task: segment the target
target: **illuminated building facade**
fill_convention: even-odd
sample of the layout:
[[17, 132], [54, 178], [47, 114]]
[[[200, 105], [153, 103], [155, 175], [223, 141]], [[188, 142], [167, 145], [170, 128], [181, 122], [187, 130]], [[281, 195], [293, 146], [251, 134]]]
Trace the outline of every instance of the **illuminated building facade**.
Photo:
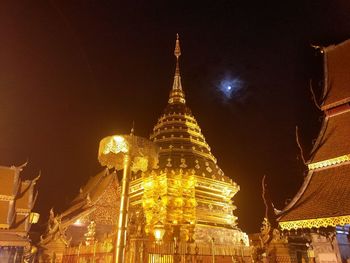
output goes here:
[[32, 262], [35, 252], [35, 247], [32, 247], [30, 239], [28, 235], [31, 225], [37, 223], [40, 215], [31, 211], [35, 203], [37, 193], [35, 189], [35, 186], [39, 176], [33, 180], [21, 180], [21, 172], [26, 164], [18, 167], [12, 166], [10, 167], [0, 166], [0, 262], [7, 263]]
[[[185, 262], [198, 262], [212, 262], [216, 256], [224, 260], [231, 260], [235, 257], [251, 259], [247, 235], [237, 227], [236, 216], [232, 213], [236, 209], [231, 200], [239, 190], [239, 186], [223, 173], [211, 151], [196, 120], [187, 105], [182, 87], [179, 67], [180, 45], [178, 37], [175, 48], [176, 66], [173, 84], [165, 110], [154, 127], [150, 139], [158, 148], [158, 164], [148, 169], [131, 169], [127, 226], [126, 257], [125, 262]], [[44, 235], [40, 244], [42, 248], [42, 262], [50, 262], [54, 256], [59, 262], [74, 262], [93, 257], [110, 263], [112, 259], [113, 241], [116, 237], [116, 226], [120, 204], [120, 190], [117, 172], [110, 173], [108, 169], [90, 180], [68, 210], [60, 215], [51, 214], [47, 233]], [[106, 164], [102, 157], [114, 147], [111, 143], [117, 142], [118, 136], [110, 136], [101, 141], [99, 159], [102, 165]], [[107, 222], [99, 222], [101, 211], [106, 214]], [[134, 159], [131, 163], [136, 164]], [[124, 151], [120, 148], [118, 152]]]
[[324, 114], [322, 127], [308, 163], [308, 174], [300, 190], [290, 203], [278, 216], [278, 222], [281, 229], [290, 232], [290, 240], [303, 238], [308, 245], [309, 257], [314, 258], [316, 262], [346, 262], [350, 257], [349, 229], [350, 225], [350, 129], [350, 40], [338, 45], [333, 45], [322, 49], [324, 56], [324, 88], [321, 109]]

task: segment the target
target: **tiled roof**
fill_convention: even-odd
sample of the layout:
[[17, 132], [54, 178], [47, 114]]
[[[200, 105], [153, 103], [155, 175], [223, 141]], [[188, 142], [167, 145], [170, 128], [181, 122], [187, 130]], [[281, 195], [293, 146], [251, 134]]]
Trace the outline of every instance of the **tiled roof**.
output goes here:
[[0, 201], [0, 224], [8, 224], [7, 217], [8, 219], [9, 209], [9, 202], [7, 201]]
[[[331, 46], [324, 49], [324, 64], [325, 74], [324, 99], [322, 108], [326, 116], [323, 121], [323, 124], [309, 161], [309, 169], [313, 169], [328, 166], [317, 170], [310, 170], [308, 175], [299, 191], [290, 203], [279, 215], [278, 221], [281, 223], [285, 222], [286, 229], [304, 227], [303, 222], [312, 222], [311, 226], [316, 227], [329, 224], [328, 220], [338, 218], [342, 218], [350, 216], [350, 164], [346, 159], [350, 152], [350, 142], [349, 138], [350, 130], [350, 109], [349, 105], [350, 97], [350, 39], [336, 46]], [[286, 226], [289, 224], [295, 224], [292, 226]], [[340, 160], [344, 161], [342, 164]], [[324, 219], [323, 223], [320, 222]]]
[[21, 182], [20, 188], [17, 196], [16, 203], [16, 208], [25, 209], [31, 209], [32, 201], [33, 189], [31, 181], [23, 181], [25, 182]]
[[[96, 175], [92, 177], [90, 177], [87, 183], [82, 187], [81, 191], [77, 197], [72, 201], [72, 204], [74, 204], [81, 201], [82, 200], [86, 201], [85, 200], [88, 194], [91, 199], [94, 199], [96, 190], [97, 191], [99, 191], [100, 186], [98, 185], [103, 184], [104, 184], [109, 182], [113, 176], [109, 173], [108, 169], [104, 169]], [[95, 196], [98, 197], [98, 194]]]
[[0, 166], [0, 195], [5, 195], [10, 196], [14, 195], [15, 186], [16, 182], [17, 184], [18, 176], [16, 168], [6, 167]]
[[81, 201], [86, 199], [89, 194], [90, 199], [91, 197], [91, 193], [94, 192], [100, 183], [101, 181], [106, 180], [106, 176], [107, 177], [109, 178], [109, 174], [107, 169], [104, 169], [104, 170], [100, 172], [94, 176], [90, 177], [87, 182], [80, 190], [80, 192], [72, 202], [72, 204], [75, 204], [80, 202]]
[[305, 181], [303, 186], [295, 199], [296, 201], [289, 211], [288, 208], [279, 218], [280, 222], [301, 220], [332, 217], [350, 215], [350, 164], [344, 164], [342, 165], [333, 167], [326, 169], [313, 172], [311, 171]]
[[[72, 237], [72, 244], [76, 245], [80, 242], [86, 231], [86, 226], [83, 227], [74, 225], [77, 219], [87, 219], [97, 221], [96, 234], [100, 232], [100, 226], [99, 222], [104, 219], [99, 216], [98, 211], [103, 210], [102, 212], [111, 208], [117, 210], [119, 205], [114, 199], [107, 196], [109, 188], [113, 190], [113, 194], [117, 195], [118, 187], [117, 175], [114, 171], [110, 173], [108, 169], [105, 169], [89, 179], [85, 186], [81, 190], [77, 197], [73, 200], [71, 204], [62, 214], [58, 215], [61, 220], [60, 226], [66, 233], [68, 238]], [[41, 244], [46, 246], [51, 242], [55, 242], [54, 240], [56, 232], [52, 233], [48, 232], [41, 243]], [[98, 217], [90, 217], [96, 213]], [[88, 223], [83, 220], [83, 224]], [[103, 216], [107, 215], [102, 213]]]
[[29, 231], [29, 229], [27, 225], [28, 217], [29, 215], [16, 214], [15, 221], [12, 226], [12, 231], [20, 231], [24, 232]]
[[328, 109], [345, 102], [350, 101], [350, 40], [348, 40], [340, 44], [331, 46], [324, 49], [325, 53], [325, 66], [324, 64], [326, 80], [325, 80], [324, 101], [322, 105], [322, 109]]
[[[111, 184], [115, 178], [116, 174], [114, 173], [109, 173], [107, 169], [105, 169], [98, 174], [93, 177], [91, 177], [87, 183], [83, 188], [81, 193], [74, 199], [70, 207], [66, 211], [62, 213], [62, 222], [69, 222], [77, 217], [79, 217], [84, 213], [91, 210], [90, 208], [96, 203], [103, 194], [107, 188], [109, 184]], [[89, 195], [89, 200], [87, 199]]]
[[346, 154], [350, 154], [350, 142], [349, 138], [350, 130], [350, 110], [341, 114], [325, 118], [321, 132], [320, 132], [318, 140], [315, 146], [314, 152], [315, 152], [310, 161], [310, 163], [320, 162], [321, 161], [334, 158], [339, 157]]

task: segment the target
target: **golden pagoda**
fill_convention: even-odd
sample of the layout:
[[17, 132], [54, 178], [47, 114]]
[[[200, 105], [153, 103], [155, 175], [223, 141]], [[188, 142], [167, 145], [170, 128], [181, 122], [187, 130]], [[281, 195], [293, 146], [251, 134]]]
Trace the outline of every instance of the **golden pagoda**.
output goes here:
[[[97, 262], [167, 262], [228, 262], [244, 258], [250, 260], [250, 250], [248, 242], [248, 236], [237, 227], [237, 217], [232, 214], [236, 208], [231, 200], [239, 190], [239, 186], [223, 173], [217, 164], [196, 120], [187, 105], [182, 87], [179, 65], [179, 58], [181, 54], [179, 38], [177, 35], [175, 48], [176, 66], [174, 79], [167, 106], [154, 127], [149, 140], [132, 135], [115, 135], [104, 138], [100, 143], [99, 160], [103, 166], [107, 166], [106, 170], [91, 178], [68, 209], [60, 215], [51, 213], [47, 232], [42, 238], [40, 243], [42, 251], [41, 262], [49, 262], [54, 258], [59, 262], [83, 262], [92, 258]], [[155, 146], [157, 154], [144, 150]], [[144, 163], [147, 158], [153, 156], [155, 161]], [[109, 219], [101, 222], [101, 216]], [[123, 169], [123, 177], [119, 174]]]
[[186, 104], [185, 96], [182, 86], [179, 65], [179, 58], [181, 54], [179, 36], [177, 36], [174, 54], [176, 58], [176, 68], [172, 88], [169, 96], [168, 103], [153, 129], [149, 138], [159, 146], [159, 163], [157, 168], [143, 173], [133, 175], [130, 191], [130, 203], [131, 217], [144, 213], [145, 220], [145, 233], [151, 235], [156, 239], [204, 242], [214, 242], [220, 244], [237, 244], [247, 241], [246, 237], [236, 226], [237, 217], [232, 214], [236, 208], [232, 203], [232, 198], [239, 190], [239, 186], [223, 173], [217, 164], [217, 161], [204, 137], [198, 124], [190, 109]]

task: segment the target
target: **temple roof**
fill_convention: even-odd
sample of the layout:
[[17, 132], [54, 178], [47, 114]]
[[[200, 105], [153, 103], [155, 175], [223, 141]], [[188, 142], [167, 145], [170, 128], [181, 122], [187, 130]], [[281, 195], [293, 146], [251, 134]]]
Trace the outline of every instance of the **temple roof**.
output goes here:
[[328, 116], [324, 119], [320, 134], [313, 151], [314, 153], [311, 158], [309, 162], [312, 163], [318, 162], [342, 156], [350, 153], [350, 142], [349, 138], [350, 130], [350, 108], [349, 110], [338, 115]]
[[99, 197], [101, 193], [110, 182], [113, 178], [113, 173], [109, 173], [108, 169], [104, 169], [104, 170], [100, 172], [96, 175], [92, 177], [90, 177], [87, 183], [80, 189], [80, 193], [78, 195], [72, 202], [72, 204], [74, 204], [78, 202], [84, 201], [84, 203], [87, 198], [90, 198], [90, 201], [93, 202]]
[[70, 221], [83, 216], [81, 213], [88, 211], [91, 208], [96, 208], [94, 206], [110, 184], [116, 180], [116, 173], [109, 173], [108, 169], [104, 169], [104, 170], [89, 179], [85, 186], [81, 190], [77, 197], [72, 201], [71, 206], [67, 209], [61, 214], [63, 222], [71, 223]]
[[282, 229], [315, 228], [350, 224], [350, 142], [349, 138], [350, 130], [350, 56], [350, 40], [335, 46], [331, 46], [323, 49], [325, 54], [324, 59], [325, 74], [324, 99], [321, 109], [325, 112], [325, 117], [317, 140], [312, 151], [310, 159], [308, 163], [309, 172], [302, 186], [297, 194], [287, 206], [278, 215], [278, 222]]
[[279, 222], [296, 221], [302, 220], [321, 219], [335, 217], [350, 216], [350, 191], [349, 187], [350, 183], [350, 164], [314, 171], [310, 171], [303, 185], [298, 193], [291, 203], [288, 205], [279, 218]]
[[8, 215], [10, 207], [10, 203], [6, 201], [0, 201], [0, 229], [2, 228], [1, 225], [8, 225]]
[[0, 166], [0, 178], [1, 182], [0, 187], [0, 195], [13, 196], [15, 196], [18, 185], [19, 176], [18, 169], [15, 167], [10, 167]]
[[37, 192], [35, 188], [36, 183], [40, 176], [40, 175], [32, 180], [27, 180], [23, 181], [21, 177], [21, 172], [27, 163], [17, 167], [13, 166], [8, 167], [4, 166], [0, 166], [0, 246], [28, 246], [30, 242], [28, 234], [32, 224], [36, 222], [35, 218], [39, 216], [37, 213], [32, 213], [32, 209], [36, 200]]
[[92, 219], [98, 224], [97, 228], [104, 224], [113, 225], [115, 224], [116, 212], [119, 208], [119, 204], [118, 181], [116, 172], [111, 172], [107, 168], [89, 179], [76, 198], [72, 201], [70, 205], [63, 213], [56, 215], [51, 209], [47, 232], [43, 235], [40, 244], [42, 246], [49, 246], [52, 242], [56, 242], [58, 237], [68, 244], [69, 242], [69, 238], [73, 238], [72, 243], [77, 242], [77, 236], [80, 241], [86, 231], [86, 227]]
[[17, 198], [16, 203], [16, 208], [19, 209], [29, 209], [31, 210], [33, 203], [33, 192], [30, 188], [32, 187], [32, 181], [26, 180], [28, 181], [21, 182], [20, 187]]
[[324, 98], [322, 106], [323, 110], [331, 108], [336, 106], [350, 101], [350, 39], [344, 42], [337, 45], [332, 45], [323, 49], [325, 57], [324, 62], [325, 79]]

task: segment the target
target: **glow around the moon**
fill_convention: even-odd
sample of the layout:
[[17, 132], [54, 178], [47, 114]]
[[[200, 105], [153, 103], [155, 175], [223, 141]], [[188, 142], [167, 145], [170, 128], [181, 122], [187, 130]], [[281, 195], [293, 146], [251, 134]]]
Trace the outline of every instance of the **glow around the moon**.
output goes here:
[[219, 91], [224, 98], [225, 99], [230, 99], [237, 95], [240, 90], [241, 90], [243, 86], [243, 81], [238, 78], [232, 78], [230, 79], [225, 79], [221, 80], [219, 85], [218, 88]]

